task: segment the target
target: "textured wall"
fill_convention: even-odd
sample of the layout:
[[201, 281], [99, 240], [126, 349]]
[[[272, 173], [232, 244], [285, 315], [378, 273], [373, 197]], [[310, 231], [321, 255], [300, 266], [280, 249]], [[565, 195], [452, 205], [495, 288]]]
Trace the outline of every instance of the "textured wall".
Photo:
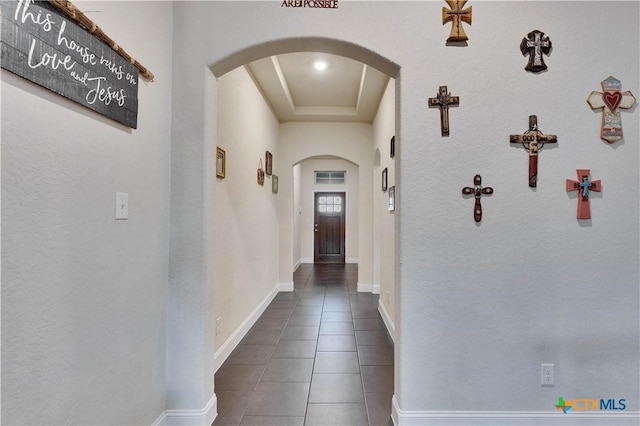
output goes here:
[[[634, 2], [481, 2], [475, 5], [468, 47], [445, 46], [449, 28], [440, 25], [441, 4], [437, 2], [343, 2], [337, 10], [282, 9], [278, 2], [203, 2], [178, 5], [176, 44], [185, 78], [174, 85], [175, 105], [184, 120], [173, 121], [180, 131], [197, 133], [201, 118], [185, 118], [199, 113], [198, 98], [204, 83], [196, 70], [240, 52], [269, 41], [303, 37], [322, 37], [346, 41], [368, 48], [400, 66], [397, 198], [399, 275], [397, 384], [396, 395], [400, 409], [422, 413], [432, 410], [516, 410], [549, 411], [558, 395], [616, 395], [638, 401], [638, 172], [638, 109], [622, 113], [626, 139], [613, 147], [599, 140], [600, 115], [591, 111], [584, 100], [609, 75], [614, 75], [638, 96], [638, 4]], [[527, 159], [524, 151], [509, 146], [509, 134], [525, 131], [529, 114], [537, 114], [541, 130], [559, 135], [559, 145], [542, 153], [538, 190], [526, 187]], [[594, 176], [603, 180], [604, 192], [592, 199], [592, 222], [575, 221], [576, 200], [564, 192], [564, 181], [582, 167], [592, 168]], [[554, 44], [546, 72], [535, 76], [524, 71], [525, 61], [518, 49], [521, 38], [534, 28], [547, 32]], [[434, 96], [441, 84], [462, 98], [460, 106], [451, 110], [451, 137], [441, 138], [438, 111], [428, 108], [426, 98]], [[484, 220], [479, 227], [472, 221], [472, 201], [462, 198], [460, 188], [469, 185], [477, 172], [496, 193], [484, 201]], [[556, 388], [542, 388], [538, 380], [542, 362], [556, 362]], [[638, 411], [637, 402], [629, 402], [628, 410]]]
[[218, 179], [216, 183], [215, 226], [216, 242], [214, 254], [215, 264], [215, 289], [214, 310], [216, 319], [221, 318], [222, 323], [220, 333], [216, 338], [216, 351], [278, 284], [278, 246], [279, 228], [276, 207], [278, 195], [272, 193], [272, 177], [265, 176], [264, 187], [256, 183], [256, 172], [260, 159], [265, 167], [265, 150], [273, 154], [273, 174], [280, 174], [284, 169], [278, 153], [278, 123], [245, 69], [241, 67], [219, 78], [219, 123], [217, 144], [227, 152], [227, 171], [225, 179]]
[[[101, 28], [156, 75], [154, 83], [140, 80], [138, 128], [134, 131], [2, 70], [2, 328], [2, 424], [151, 424], [165, 408], [165, 326], [169, 246], [169, 215], [172, 19], [172, 4], [163, 2], [150, 9], [145, 2], [81, 2], [76, 2]], [[129, 193], [129, 220], [114, 221], [115, 192]]]

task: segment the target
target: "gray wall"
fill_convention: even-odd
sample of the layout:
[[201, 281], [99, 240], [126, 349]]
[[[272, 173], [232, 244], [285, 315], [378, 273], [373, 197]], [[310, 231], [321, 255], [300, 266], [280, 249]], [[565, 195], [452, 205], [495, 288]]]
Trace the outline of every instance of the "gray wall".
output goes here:
[[[2, 424], [150, 424], [165, 410], [165, 308], [168, 277], [171, 102], [172, 4], [162, 2], [149, 9], [148, 3], [126, 2], [76, 2], [80, 9], [95, 11], [89, 14], [113, 38], [156, 75], [155, 82], [139, 81], [138, 130], [131, 130], [10, 73], [2, 69], [2, 396]], [[115, 192], [129, 193], [129, 220], [114, 221]]]

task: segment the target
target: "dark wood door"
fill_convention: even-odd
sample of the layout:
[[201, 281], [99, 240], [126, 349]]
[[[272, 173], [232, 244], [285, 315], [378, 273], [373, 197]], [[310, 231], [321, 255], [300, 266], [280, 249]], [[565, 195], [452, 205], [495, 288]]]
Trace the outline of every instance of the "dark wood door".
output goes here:
[[316, 193], [314, 205], [315, 216], [314, 227], [314, 262], [323, 263], [333, 262], [340, 263], [345, 263], [345, 193]]

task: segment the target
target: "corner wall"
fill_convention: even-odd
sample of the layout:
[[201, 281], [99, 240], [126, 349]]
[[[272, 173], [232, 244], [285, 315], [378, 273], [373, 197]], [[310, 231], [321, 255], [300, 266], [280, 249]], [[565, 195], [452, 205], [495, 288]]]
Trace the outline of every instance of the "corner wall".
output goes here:
[[[138, 129], [130, 129], [6, 71], [1, 70], [2, 217], [2, 424], [152, 424], [165, 409], [166, 387], [165, 365], [166, 313], [169, 252], [169, 210], [173, 10], [172, 3], [159, 2], [151, 8], [147, 2], [76, 1], [76, 5], [86, 12], [103, 30], [156, 75], [154, 83], [139, 79]], [[129, 193], [129, 220], [114, 220], [115, 192]]]

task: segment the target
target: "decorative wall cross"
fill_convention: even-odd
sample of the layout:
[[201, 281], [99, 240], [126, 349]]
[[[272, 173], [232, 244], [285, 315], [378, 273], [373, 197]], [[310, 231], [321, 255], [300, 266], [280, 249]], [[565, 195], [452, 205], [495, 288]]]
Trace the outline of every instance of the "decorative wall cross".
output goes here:
[[602, 189], [601, 180], [590, 181], [590, 169], [577, 169], [578, 181], [567, 179], [566, 182], [566, 191], [568, 192], [577, 190], [579, 191], [577, 212], [577, 219], [591, 219], [589, 197], [589, 192], [592, 191], [600, 192]]
[[510, 135], [510, 144], [522, 144], [529, 153], [529, 187], [537, 187], [538, 154], [542, 149], [545, 143], [557, 143], [557, 136], [549, 134], [549, 135], [544, 134], [538, 130], [537, 116], [532, 114], [529, 118], [529, 130], [523, 134], [517, 135]]
[[465, 187], [461, 190], [463, 195], [475, 195], [474, 218], [475, 222], [481, 222], [482, 217], [481, 195], [489, 195], [493, 194], [493, 187], [481, 187], [482, 180], [480, 175], [475, 175], [474, 180], [474, 187]]
[[543, 59], [543, 54], [548, 55], [552, 47], [552, 43], [548, 37], [543, 37], [544, 33], [538, 30], [534, 30], [528, 34], [527, 37], [522, 39], [520, 46], [520, 49], [523, 55], [529, 54], [529, 61], [525, 68], [525, 70], [537, 73], [546, 70], [547, 67]]
[[594, 91], [588, 97], [587, 102], [592, 109], [598, 109], [602, 107], [601, 138], [611, 144], [623, 138], [621, 117], [619, 109], [631, 109], [635, 103], [637, 101], [630, 91], [621, 92], [622, 85], [620, 81], [610, 75], [608, 78], [601, 82], [603, 93]]
[[464, 42], [468, 40], [467, 36], [462, 25], [462, 21], [471, 24], [472, 22], [472, 7], [463, 10], [463, 9], [468, 0], [445, 0], [450, 8], [442, 7], [442, 20], [444, 25], [448, 22], [452, 22], [452, 25], [449, 38], [448, 37], [447, 42]]
[[428, 102], [430, 107], [438, 106], [440, 108], [441, 130], [441, 136], [449, 136], [449, 116], [448, 112], [449, 108], [449, 105], [459, 105], [459, 96], [451, 96], [447, 91], [447, 86], [439, 86], [439, 90], [436, 98], [428, 98]]

